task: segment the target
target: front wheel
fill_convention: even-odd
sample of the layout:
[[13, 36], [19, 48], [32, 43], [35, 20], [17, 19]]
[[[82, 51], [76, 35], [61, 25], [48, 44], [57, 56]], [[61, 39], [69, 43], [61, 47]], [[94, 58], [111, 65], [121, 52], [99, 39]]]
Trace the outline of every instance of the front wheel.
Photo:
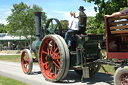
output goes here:
[[128, 66], [123, 66], [125, 67], [121, 67], [117, 69], [114, 75], [114, 85], [128, 85]]
[[32, 72], [33, 62], [32, 56], [30, 50], [26, 49], [22, 51], [21, 56], [21, 63], [22, 69], [25, 74], [30, 74]]

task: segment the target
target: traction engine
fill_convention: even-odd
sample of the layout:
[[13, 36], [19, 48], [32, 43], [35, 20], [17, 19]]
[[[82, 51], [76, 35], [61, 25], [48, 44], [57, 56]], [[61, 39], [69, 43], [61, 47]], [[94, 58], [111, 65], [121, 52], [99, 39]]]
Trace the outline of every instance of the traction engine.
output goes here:
[[41, 12], [37, 12], [35, 13], [36, 29], [36, 39], [32, 44], [32, 50], [34, 54], [34, 55], [33, 55], [29, 49], [24, 49], [21, 54], [21, 63], [23, 71], [26, 74], [31, 74], [33, 65], [33, 56], [35, 55], [35, 60], [36, 59], [38, 60], [40, 67], [42, 73], [46, 80], [48, 80], [54, 82], [59, 81], [66, 77], [67, 74], [69, 70], [73, 70], [79, 75], [81, 75], [81, 79], [83, 80], [83, 78], [89, 78], [100, 70], [101, 62], [95, 62], [93, 61], [97, 61], [102, 58], [99, 43], [100, 42], [103, 40], [103, 35], [97, 35], [91, 34], [93, 35], [81, 34], [77, 34], [77, 33], [72, 35], [72, 41], [71, 46], [69, 49], [64, 39], [65, 31], [66, 30], [62, 28], [61, 24], [58, 19], [52, 18], [48, 20], [45, 26], [45, 27], [42, 28], [41, 25]]

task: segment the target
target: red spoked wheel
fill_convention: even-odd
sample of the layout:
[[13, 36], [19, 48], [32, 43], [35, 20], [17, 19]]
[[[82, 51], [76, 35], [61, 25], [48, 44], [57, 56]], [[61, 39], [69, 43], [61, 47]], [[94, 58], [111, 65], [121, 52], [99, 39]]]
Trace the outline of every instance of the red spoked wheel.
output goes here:
[[114, 75], [114, 85], [128, 85], [128, 66], [124, 66], [126, 67], [121, 67], [117, 69]]
[[22, 69], [25, 74], [31, 74], [32, 70], [33, 64], [32, 56], [30, 50], [26, 49], [22, 51], [21, 56], [21, 63]]
[[69, 66], [70, 61], [68, 48], [65, 42], [61, 36], [57, 35], [46, 35], [42, 41], [39, 52], [39, 62], [41, 70], [43, 75], [46, 79], [47, 80], [54, 82], [58, 81], [62, 79], [66, 76], [68, 72]]

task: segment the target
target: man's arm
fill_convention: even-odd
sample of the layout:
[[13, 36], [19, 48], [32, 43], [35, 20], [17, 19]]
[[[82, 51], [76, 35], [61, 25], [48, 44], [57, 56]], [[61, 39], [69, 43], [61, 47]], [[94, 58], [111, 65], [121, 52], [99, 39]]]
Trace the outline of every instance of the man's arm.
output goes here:
[[110, 16], [122, 15], [121, 14], [121, 12], [116, 12], [111, 15]]
[[121, 15], [121, 12], [116, 12], [111, 15], [104, 15], [107, 16], [114, 16]]

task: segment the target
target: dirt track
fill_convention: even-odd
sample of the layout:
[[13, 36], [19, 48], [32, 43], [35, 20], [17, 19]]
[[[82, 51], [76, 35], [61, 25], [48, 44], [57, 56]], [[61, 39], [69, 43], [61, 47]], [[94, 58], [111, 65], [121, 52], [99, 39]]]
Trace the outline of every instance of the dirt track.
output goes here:
[[98, 73], [96, 74], [92, 77], [88, 79], [84, 79], [84, 80], [83, 84], [80, 79], [81, 79], [80, 76], [79, 76], [73, 71], [69, 71], [68, 74], [65, 79], [64, 79], [60, 82], [56, 83], [52, 83], [48, 81], [46, 81], [41, 73], [40, 68], [39, 70], [39, 65], [34, 65], [33, 70], [33, 74], [29, 75], [24, 74], [21, 68], [21, 67], [20, 63], [14, 62], [0, 61], [0, 75], [2, 75], [8, 77], [13, 78], [20, 81], [25, 82], [31, 85], [112, 85], [114, 84], [110, 83], [109, 79], [107, 78], [106, 74], [102, 73]]

